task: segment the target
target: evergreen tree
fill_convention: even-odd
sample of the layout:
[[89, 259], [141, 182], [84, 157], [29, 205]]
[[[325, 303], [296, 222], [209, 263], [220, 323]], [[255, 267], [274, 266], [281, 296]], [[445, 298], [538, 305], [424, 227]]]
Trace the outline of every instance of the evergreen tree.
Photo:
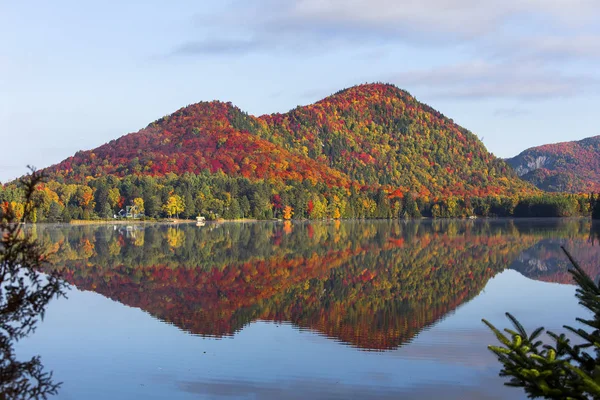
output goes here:
[[61, 219], [63, 223], [70, 223], [70, 222], [72, 218], [70, 211], [68, 207], [64, 207], [61, 214]]
[[581, 344], [573, 345], [565, 334], [558, 334], [548, 331], [547, 335], [553, 340], [553, 344], [545, 344], [538, 339], [544, 331], [543, 327], [537, 328], [530, 336], [516, 318], [509, 313], [506, 314], [515, 329], [505, 329], [506, 335], [484, 319], [483, 321], [494, 333], [502, 345], [489, 347], [503, 365], [500, 376], [509, 377], [508, 386], [522, 387], [530, 398], [541, 397], [551, 399], [579, 399], [600, 398], [600, 287], [585, 272], [567, 251], [562, 248], [574, 267], [570, 271], [578, 287], [576, 294], [580, 304], [590, 311], [594, 316], [590, 319], [577, 318], [577, 321], [586, 326], [588, 330], [565, 326], [566, 329], [577, 336]]
[[195, 218], [197, 215], [195, 203], [191, 194], [190, 191], [186, 191], [186, 192], [183, 199], [184, 201], [184, 208], [185, 210], [183, 214], [183, 217], [189, 219]]
[[113, 218], [114, 214], [112, 209], [110, 206], [108, 201], [106, 201], [102, 204], [100, 212], [98, 214], [100, 218], [104, 219], [108, 219]]
[[234, 198], [231, 202], [230, 206], [226, 209], [223, 217], [226, 219], [237, 219], [241, 217], [241, 209], [238, 201]]
[[159, 217], [160, 212], [161, 210], [160, 201], [158, 197], [153, 195], [145, 197], [144, 196], [145, 213], [148, 217], [155, 218]]
[[600, 202], [597, 197], [594, 197], [594, 192], [593, 194], [592, 192], [591, 197], [591, 198], [592, 219], [596, 220], [600, 219]]
[[247, 196], [243, 196], [240, 201], [240, 207], [242, 214], [242, 218], [248, 218], [250, 214], [251, 208], [249, 200]]
[[62, 211], [63, 213], [63, 208], [60, 204], [56, 202], [52, 202], [50, 205], [47, 217], [47, 221], [50, 222], [58, 222], [62, 219], [61, 217]]
[[422, 216], [420, 212], [417, 204], [412, 194], [407, 194], [404, 199], [404, 202], [401, 216], [404, 218], [421, 218]]

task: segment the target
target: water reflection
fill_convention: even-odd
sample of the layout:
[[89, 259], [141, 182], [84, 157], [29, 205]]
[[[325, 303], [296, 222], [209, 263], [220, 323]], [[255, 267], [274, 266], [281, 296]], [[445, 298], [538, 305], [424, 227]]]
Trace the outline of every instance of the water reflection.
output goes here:
[[286, 321], [362, 349], [381, 350], [397, 348], [480, 293], [490, 278], [509, 267], [533, 279], [568, 283], [567, 265], [558, 252], [558, 244], [566, 245], [596, 277], [600, 256], [590, 242], [591, 223], [583, 220], [518, 222], [506, 221], [354, 222], [308, 223], [270, 223], [166, 226], [38, 226], [35, 235], [55, 254], [51, 268], [60, 272], [67, 281], [84, 290], [90, 290], [129, 306], [140, 308], [158, 318], [193, 334], [220, 337], [233, 334], [255, 320]]

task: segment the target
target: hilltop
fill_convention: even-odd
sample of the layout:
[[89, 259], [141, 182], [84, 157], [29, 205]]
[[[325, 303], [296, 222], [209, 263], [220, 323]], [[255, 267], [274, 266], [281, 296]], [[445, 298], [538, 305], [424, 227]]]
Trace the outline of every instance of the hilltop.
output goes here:
[[108, 175], [122, 177], [130, 175], [164, 176], [170, 173], [223, 173], [229, 176], [284, 182], [309, 180], [312, 184], [323, 183], [331, 187], [385, 187], [405, 193], [410, 192], [423, 197], [478, 196], [532, 192], [532, 187], [521, 181], [505, 162], [489, 153], [476, 136], [429, 106], [419, 102], [407, 92], [387, 84], [365, 84], [346, 89], [311, 105], [299, 107], [287, 113], [256, 117], [245, 113], [231, 104], [215, 101], [190, 105], [156, 121], [137, 132], [128, 134], [95, 149], [81, 152], [46, 170], [52, 177], [63, 182], [79, 182]]
[[594, 136], [583, 140], [544, 145], [527, 149], [517, 156], [506, 160], [521, 178], [531, 182], [539, 188], [548, 191], [582, 193], [600, 191], [600, 136]]

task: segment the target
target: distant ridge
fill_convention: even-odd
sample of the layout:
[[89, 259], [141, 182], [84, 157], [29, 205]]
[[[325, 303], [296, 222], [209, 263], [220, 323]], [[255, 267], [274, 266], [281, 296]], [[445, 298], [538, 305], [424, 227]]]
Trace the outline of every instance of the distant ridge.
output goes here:
[[535, 185], [539, 188], [547, 191], [580, 193], [585, 192], [600, 192], [600, 136], [594, 136], [583, 140], [545, 145], [528, 149], [517, 156], [507, 160], [519, 176]]

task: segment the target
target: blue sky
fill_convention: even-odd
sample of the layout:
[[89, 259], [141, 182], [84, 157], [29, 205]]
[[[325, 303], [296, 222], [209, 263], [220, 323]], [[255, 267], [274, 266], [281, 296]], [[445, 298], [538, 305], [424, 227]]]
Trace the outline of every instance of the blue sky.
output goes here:
[[254, 115], [286, 111], [298, 105], [309, 104], [340, 89], [360, 83], [380, 81], [394, 83], [477, 134], [491, 152], [502, 157], [512, 156], [533, 145], [578, 139], [600, 134], [597, 122], [600, 81], [600, 1], [594, 0], [435, 0], [406, 1], [378, 0], [304, 0], [144, 1], [0, 0], [0, 182], [22, 175], [28, 163], [40, 168], [56, 163], [80, 150], [93, 148], [126, 133], [137, 131], [152, 121], [190, 103], [216, 99], [231, 102]]

